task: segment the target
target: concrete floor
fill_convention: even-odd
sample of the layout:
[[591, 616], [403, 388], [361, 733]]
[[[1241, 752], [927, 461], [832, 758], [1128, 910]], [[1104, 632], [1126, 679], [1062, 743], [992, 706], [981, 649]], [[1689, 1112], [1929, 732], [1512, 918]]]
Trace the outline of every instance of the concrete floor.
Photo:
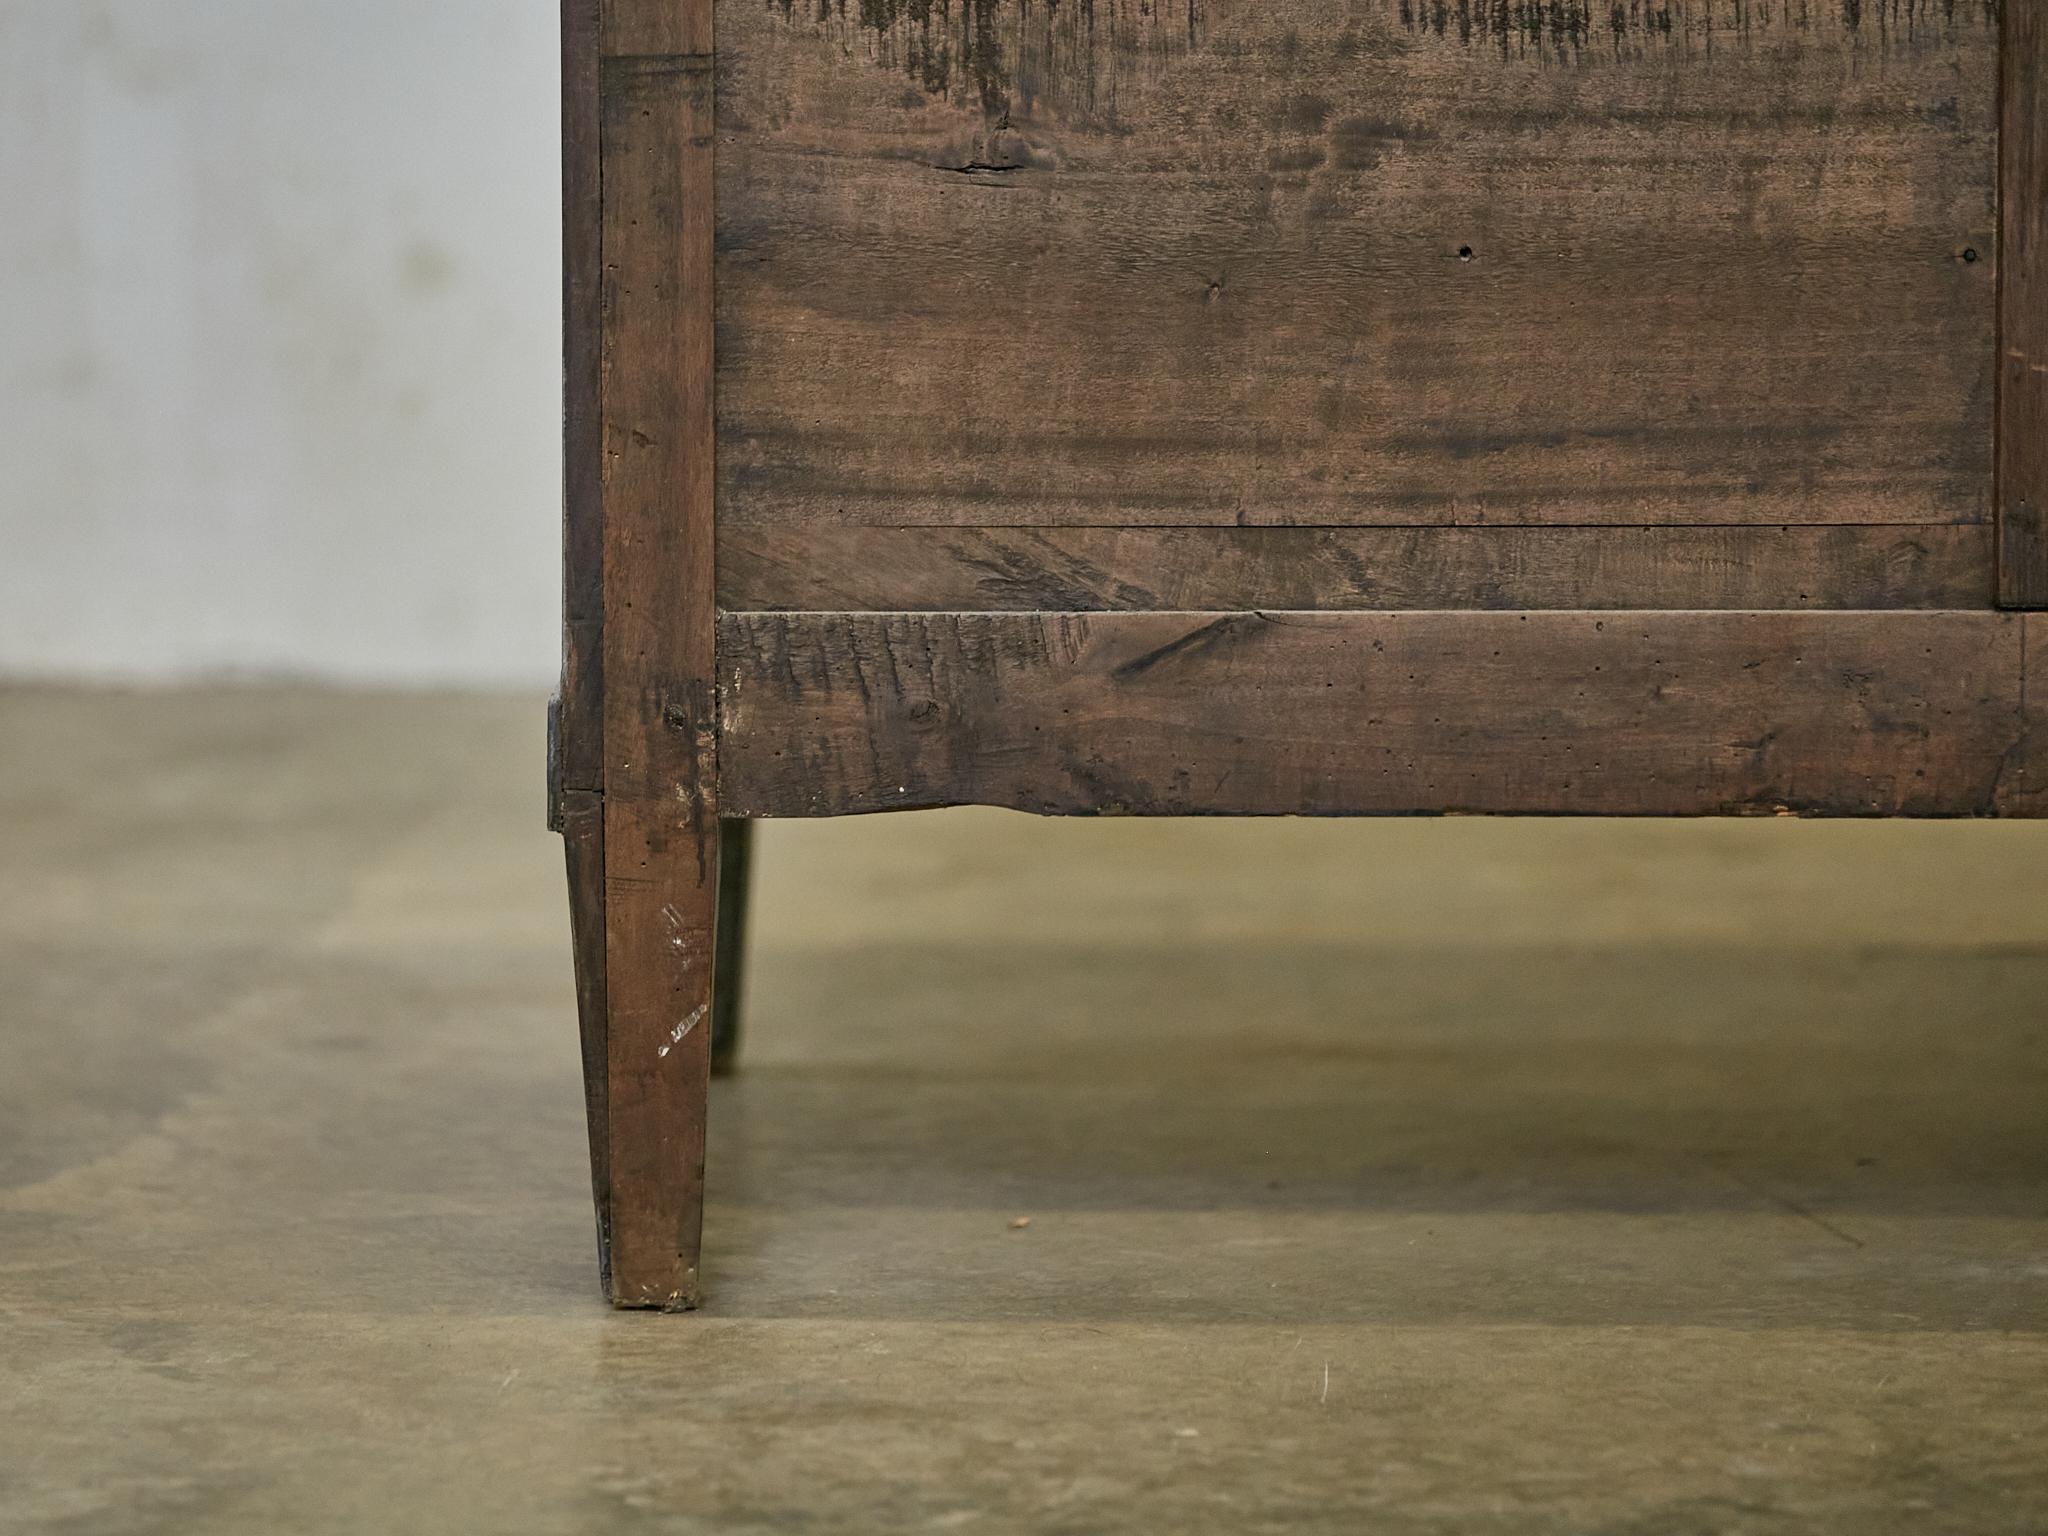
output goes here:
[[256, 691], [145, 697], [12, 690], [0, 708], [0, 1530], [75, 1532], [1063, 1531], [1696, 1532], [2042, 1531], [2048, 1516], [2048, 825], [1790, 823], [1041, 823], [991, 812], [767, 828], [744, 1076], [716, 1089], [706, 1311], [687, 1318], [608, 1314], [596, 1297], [558, 845], [542, 831], [537, 703]]

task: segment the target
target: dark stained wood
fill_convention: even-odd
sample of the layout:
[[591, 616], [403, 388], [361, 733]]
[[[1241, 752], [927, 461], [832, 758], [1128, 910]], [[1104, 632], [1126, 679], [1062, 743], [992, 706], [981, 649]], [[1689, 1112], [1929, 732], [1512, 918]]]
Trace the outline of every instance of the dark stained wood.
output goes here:
[[713, 0], [601, 0], [603, 8], [601, 40], [605, 57], [677, 58], [709, 56], [713, 50], [714, 27]]
[[557, 802], [558, 828], [564, 838], [580, 1038], [600, 1271], [607, 1295], [611, 1291], [609, 1165], [609, 1114], [606, 973], [607, 945], [604, 900], [604, 804], [602, 795], [586, 790], [568, 789]]
[[1980, 524], [1930, 527], [1394, 529], [741, 529], [720, 537], [718, 578], [721, 606], [742, 610], [894, 611], [1232, 609], [1601, 608], [1794, 609], [1985, 607], [1989, 602], [1991, 528]]
[[719, 873], [715, 965], [716, 984], [712, 1020], [712, 1069], [715, 1076], [729, 1075], [736, 1069], [743, 1019], [743, 1003], [748, 919], [750, 914], [754, 824], [744, 820], [727, 820], [720, 828]]
[[562, 0], [563, 271], [564, 335], [564, 474], [563, 655], [555, 770], [562, 786], [594, 791], [602, 788], [603, 678], [602, 674], [603, 542], [599, 397], [600, 265], [601, 261], [599, 0]]
[[1993, 613], [1238, 613], [1218, 614], [724, 614], [720, 623], [722, 797], [732, 814], [810, 816], [962, 803], [992, 804], [1043, 813], [1220, 814], [1436, 813], [1988, 815], [2013, 807], [2035, 767], [2022, 702], [2022, 620]]
[[728, 0], [720, 9], [720, 531], [868, 526], [1919, 524], [1989, 522], [1992, 451], [1997, 26], [1989, 8], [1811, 5], [1439, 6], [1323, 0], [1096, 0], [1095, 5], [811, 6]]
[[550, 812], [567, 837], [601, 1257], [617, 1304], [685, 1309], [698, 1301], [708, 1078], [736, 1038], [749, 819], [980, 803], [1059, 813], [2048, 815], [2048, 625], [2010, 612], [2048, 595], [2042, 86], [2043, 1], [1932, 7], [1757, 1], [1144, 0], [794, 3], [742, 0], [715, 0], [563, 0], [566, 410], [565, 660]]
[[2048, 816], [2048, 621], [2021, 614], [2023, 649], [2020, 691], [2023, 703], [2023, 731], [2021, 741], [2012, 758], [2012, 767], [2001, 786], [1999, 811], [2002, 815], [2034, 817]]
[[608, 1091], [603, 766], [603, 512], [599, 395], [601, 220], [599, 190], [601, 144], [598, 0], [563, 0], [561, 8], [564, 386], [563, 573], [563, 652], [561, 685], [549, 708], [549, 825], [563, 835], [600, 1280], [607, 1297], [611, 1294]]
[[713, 689], [712, 69], [709, 54], [709, 0], [606, 0], [606, 46], [629, 51], [603, 65], [603, 436], [608, 1162], [613, 1301], [622, 1306], [688, 1308], [698, 1297], [718, 858]]
[[2000, 286], [2001, 293], [1998, 481], [1999, 601], [2007, 607], [2048, 608], [2048, 5], [2042, 0], [2005, 0], [2002, 92]]

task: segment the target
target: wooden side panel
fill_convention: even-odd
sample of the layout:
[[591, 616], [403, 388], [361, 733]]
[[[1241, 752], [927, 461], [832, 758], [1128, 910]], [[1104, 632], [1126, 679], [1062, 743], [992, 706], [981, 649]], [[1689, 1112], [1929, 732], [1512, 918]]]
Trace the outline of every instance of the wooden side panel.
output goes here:
[[2037, 765], [2023, 681], [2024, 619], [1990, 613], [1263, 613], [1214, 614], [726, 614], [721, 620], [722, 794], [735, 815], [814, 815], [979, 802], [1044, 813], [1229, 814], [1436, 813], [1984, 815], [2031, 810]]
[[[605, 806], [610, 1212], [614, 1300], [624, 1306], [689, 1307], [697, 1301], [717, 876], [713, 686], [712, 71], [709, 55], [699, 50], [607, 57], [604, 68], [602, 413], [604, 534]], [[708, 44], [708, 0], [607, 0], [606, 37], [615, 48], [700, 50]]]
[[2007, 607], [2048, 608], [2048, 5], [2041, 0], [2005, 0], [2002, 93], [2000, 287], [2001, 296], [1998, 477], [1999, 601]]
[[1388, 529], [1021, 529], [755, 528], [721, 534], [718, 587], [722, 607], [745, 610], [893, 611], [1286, 609], [1295, 610], [1481, 608], [1813, 609], [1986, 607], [1990, 602], [1991, 529], [1982, 524], [1917, 528], [1777, 527]]
[[720, 114], [721, 535], [831, 527], [1919, 525], [1991, 521], [1998, 24], [1994, 6], [1809, 5], [1800, 0], [1435, 5], [1392, 0], [796, 5], [723, 0]]

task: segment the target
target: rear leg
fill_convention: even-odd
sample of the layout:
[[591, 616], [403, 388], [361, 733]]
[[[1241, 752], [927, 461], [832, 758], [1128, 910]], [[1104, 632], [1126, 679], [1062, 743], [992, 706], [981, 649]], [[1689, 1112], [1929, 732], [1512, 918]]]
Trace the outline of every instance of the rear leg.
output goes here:
[[750, 820], [723, 820], [719, 834], [719, 883], [716, 918], [711, 1070], [716, 1077], [734, 1072], [741, 1033], [743, 980], [748, 921], [754, 825]]

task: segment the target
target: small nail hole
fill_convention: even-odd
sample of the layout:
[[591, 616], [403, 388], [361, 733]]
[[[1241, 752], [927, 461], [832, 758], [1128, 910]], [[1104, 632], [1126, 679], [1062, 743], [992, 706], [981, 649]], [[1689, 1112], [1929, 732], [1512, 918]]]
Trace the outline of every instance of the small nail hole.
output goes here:
[[1473, 249], [1468, 245], [1460, 247], [1457, 254], [1461, 261], [1469, 262], [1473, 259], [1474, 253]]
[[1978, 259], [1978, 252], [1973, 248], [1965, 248], [1962, 253], [1962, 260], [1966, 263], [1975, 263]]

